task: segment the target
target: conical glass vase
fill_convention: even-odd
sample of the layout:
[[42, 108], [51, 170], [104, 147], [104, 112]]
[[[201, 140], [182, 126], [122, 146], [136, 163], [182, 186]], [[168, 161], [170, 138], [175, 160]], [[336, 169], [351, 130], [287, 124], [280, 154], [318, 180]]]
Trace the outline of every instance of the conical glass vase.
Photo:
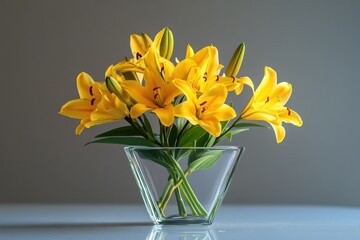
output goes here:
[[229, 186], [235, 168], [241, 155], [244, 151], [244, 147], [232, 147], [228, 146], [220, 147], [190, 147], [186, 148], [168, 147], [135, 147], [132, 146], [124, 148], [129, 160], [131, 168], [139, 188], [147, 210], [154, 224], [211, 224]]

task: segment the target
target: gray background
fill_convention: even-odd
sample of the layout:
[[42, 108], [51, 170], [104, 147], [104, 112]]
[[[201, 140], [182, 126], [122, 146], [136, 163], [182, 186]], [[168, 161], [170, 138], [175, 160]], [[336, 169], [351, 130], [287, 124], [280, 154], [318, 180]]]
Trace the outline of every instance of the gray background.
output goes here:
[[[255, 129], [235, 137], [231, 144], [245, 146], [247, 150], [239, 165], [225, 202], [230, 203], [253, 203], [355, 205], [360, 206], [359, 111], [360, 1], [162, 1], [2, 1], [0, 3], [0, 69], [1, 82], [0, 203], [142, 203], [121, 146], [111, 145], [100, 145], [82, 146], [96, 134], [119, 125], [113, 124], [86, 129], [79, 138], [73, 134], [78, 121], [69, 119], [57, 114], [62, 104], [71, 99], [78, 98], [74, 80], [79, 72], [84, 71], [101, 81], [108, 66], [129, 55], [129, 34], [147, 32], [151, 37], [163, 27], [169, 27], [174, 32], [176, 48], [173, 56], [184, 57], [186, 43], [191, 43], [195, 50], [212, 43], [219, 48], [221, 63], [226, 64], [239, 42], [245, 42], [248, 48], [240, 75], [248, 75], [258, 86], [263, 74], [263, 66], [272, 66], [278, 73], [279, 81], [290, 81], [295, 89], [288, 105], [301, 114], [305, 124], [299, 129], [287, 124], [287, 137], [281, 145], [276, 144], [273, 131], [264, 129]], [[244, 99], [236, 102], [239, 112], [246, 102], [246, 93]]]

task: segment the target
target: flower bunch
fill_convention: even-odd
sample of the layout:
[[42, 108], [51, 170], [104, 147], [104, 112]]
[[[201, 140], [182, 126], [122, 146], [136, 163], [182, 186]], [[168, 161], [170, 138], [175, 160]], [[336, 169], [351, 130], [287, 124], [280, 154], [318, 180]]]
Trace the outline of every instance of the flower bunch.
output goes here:
[[[83, 72], [79, 74], [76, 80], [79, 95], [79, 99], [68, 101], [61, 109], [60, 114], [81, 120], [75, 132], [78, 136], [84, 129], [100, 124], [122, 120], [128, 121], [128, 125], [111, 130], [97, 136], [94, 142], [103, 143], [115, 143], [131, 145], [152, 146], [174, 146], [178, 147], [199, 146], [212, 146], [229, 137], [248, 129], [253, 126], [263, 126], [255, 123], [242, 122], [242, 120], [251, 120], [268, 122], [274, 130], [277, 142], [282, 142], [286, 134], [282, 122], [302, 126], [302, 120], [296, 112], [285, 105], [291, 96], [292, 88], [288, 82], [277, 83], [277, 73], [269, 67], [265, 67], [265, 74], [259, 86], [255, 89], [253, 83], [249, 77], [237, 77], [244, 55], [245, 47], [243, 43], [237, 48], [224, 72], [221, 72], [224, 66], [220, 63], [217, 48], [211, 45], [203, 48], [195, 52], [191, 46], [187, 45], [184, 59], [171, 61], [174, 44], [173, 33], [167, 28], [163, 28], [152, 40], [145, 32], [140, 35], [134, 34], [130, 36], [130, 45], [132, 57], [110, 66], [105, 72], [104, 81], [100, 82], [94, 81], [90, 75]], [[231, 103], [226, 102], [229, 92], [233, 92], [238, 96], [242, 91], [244, 86], [249, 87], [253, 94], [243, 111], [237, 114]], [[159, 128], [156, 133], [147, 113], [155, 114], [159, 124]]]

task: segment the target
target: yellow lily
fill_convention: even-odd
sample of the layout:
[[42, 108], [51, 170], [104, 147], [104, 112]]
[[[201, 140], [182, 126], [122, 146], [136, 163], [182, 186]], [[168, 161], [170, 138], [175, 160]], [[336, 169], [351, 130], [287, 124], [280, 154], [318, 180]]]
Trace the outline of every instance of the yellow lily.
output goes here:
[[[153, 63], [157, 66], [159, 66], [160, 53], [161, 41], [165, 31], [167, 30], [164, 28], [159, 32], [157, 33], [153, 42], [147, 34], [143, 33], [142, 35], [132, 34], [130, 37], [130, 45], [131, 51], [133, 55], [133, 58], [124, 60], [120, 62], [114, 66], [115, 70], [119, 70], [121, 72], [127, 72], [131, 71], [134, 72], [143, 73], [146, 67], [148, 67], [149, 62]], [[150, 50], [157, 52], [156, 59], [154, 59], [154, 53], [152, 52], [149, 54], [152, 55], [148, 57]]]
[[181, 93], [179, 89], [171, 83], [164, 81], [160, 73], [155, 69], [149, 68], [145, 68], [144, 79], [145, 85], [143, 86], [137, 81], [125, 81], [122, 85], [129, 94], [136, 102], [130, 110], [130, 115], [133, 119], [138, 117], [147, 111], [150, 110], [157, 115], [159, 119], [164, 126], [169, 126], [173, 123], [174, 119], [174, 107], [172, 103], [175, 97]]
[[72, 100], [63, 105], [59, 113], [65, 116], [77, 119], [81, 119], [80, 123], [75, 131], [76, 135], [80, 135], [85, 127], [89, 128], [90, 127], [96, 125], [119, 120], [124, 118], [129, 112], [127, 106], [114, 95], [108, 91], [104, 83], [95, 82], [87, 73], [81, 72], [76, 79], [78, 91], [80, 98], [78, 99]]
[[185, 80], [189, 82], [195, 90], [201, 94], [214, 85], [218, 79], [218, 75], [220, 71], [223, 66], [219, 62], [218, 55], [218, 51], [216, 47], [210, 46], [205, 47], [200, 50], [194, 54], [194, 53], [190, 45], [187, 45], [186, 58], [177, 64], [173, 71], [172, 78]]
[[265, 71], [263, 79], [254, 93], [252, 98], [241, 114], [241, 119], [254, 120], [260, 120], [268, 122], [274, 130], [277, 142], [278, 143], [282, 142], [285, 137], [286, 132], [281, 122], [290, 123], [298, 127], [302, 126], [303, 122], [299, 114], [293, 110], [285, 106], [290, 97], [292, 92], [292, 88], [291, 84], [284, 82], [277, 84], [277, 75], [275, 71], [269, 67], [265, 67]]
[[227, 97], [228, 92], [226, 88], [223, 84], [216, 84], [214, 85], [204, 93], [198, 97], [197, 96], [189, 82], [181, 80], [174, 80], [174, 84], [187, 96], [187, 100], [183, 102], [176, 106], [174, 111], [176, 117], [182, 117], [186, 119], [193, 125], [199, 124], [202, 128], [211, 134], [217, 137], [221, 134], [221, 121], [226, 121], [236, 117], [236, 113], [233, 108], [228, 105], [224, 103]]
[[132, 54], [135, 59], [139, 59], [146, 54], [147, 50], [149, 49], [153, 42], [151, 38], [145, 33], [143, 33], [140, 35], [134, 34], [130, 35], [130, 47]]

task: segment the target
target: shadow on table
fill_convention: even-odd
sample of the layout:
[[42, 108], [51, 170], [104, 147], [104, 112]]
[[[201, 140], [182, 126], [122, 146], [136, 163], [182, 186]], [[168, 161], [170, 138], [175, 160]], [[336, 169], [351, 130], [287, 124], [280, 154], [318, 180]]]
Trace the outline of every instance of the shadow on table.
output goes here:
[[8, 228], [12, 229], [41, 228], [82, 228], [113, 227], [135, 227], [152, 226], [154, 225], [150, 222], [88, 222], [90, 223], [79, 222], [67, 223], [69, 222], [64, 223], [60, 222], [50, 223], [43, 223], [39, 222], [41, 223], [24, 223], [4, 224], [0, 224], [0, 229]]
[[31, 224], [21, 223], [0, 225], [0, 240], [2, 235], [7, 236], [31, 236], [31, 234], [50, 234], [53, 236], [66, 236], [72, 234], [78, 234], [89, 239], [96, 237], [96, 233], [109, 234], [113, 236], [123, 236], [123, 235], [135, 237], [136, 239], [140, 239], [155, 240], [177, 239], [198, 240], [200, 239], [213, 240], [217, 239], [215, 232], [211, 226], [201, 225], [154, 225], [150, 222], [101, 222], [79, 223], [81, 222], [65, 223], [58, 222], [54, 223], [36, 223]]

